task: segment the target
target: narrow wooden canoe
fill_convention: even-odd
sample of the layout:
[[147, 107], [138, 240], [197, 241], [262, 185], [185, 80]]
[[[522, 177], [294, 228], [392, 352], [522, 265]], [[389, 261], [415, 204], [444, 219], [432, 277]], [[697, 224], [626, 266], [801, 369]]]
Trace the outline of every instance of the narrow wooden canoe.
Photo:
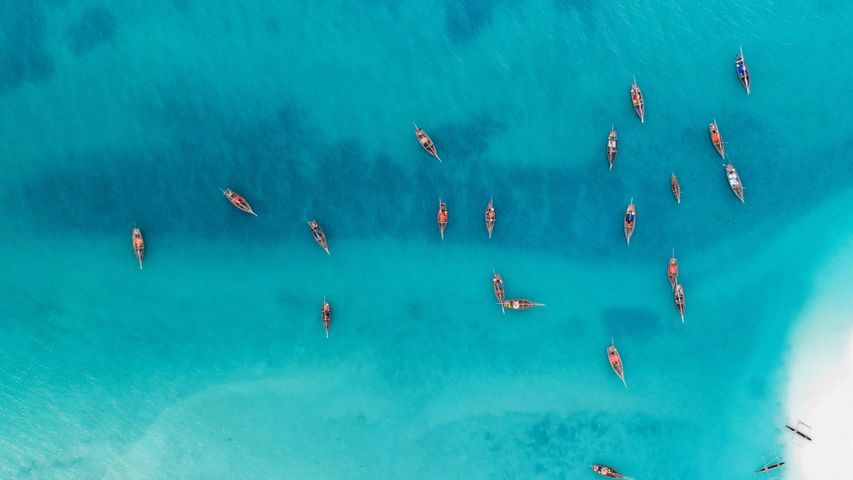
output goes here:
[[448, 210], [446, 204], [439, 199], [439, 207], [437, 215], [437, 221], [440, 232], [441, 238], [443, 241], [444, 237], [444, 233], [448, 220]]
[[610, 363], [613, 370], [623, 383], [627, 389], [627, 385], [624, 376], [624, 367], [622, 362], [621, 357], [612, 340], [610, 345], [607, 349], [608, 358]]
[[220, 189], [229, 201], [237, 208], [244, 212], [248, 213], [252, 215], [257, 216], [253, 211], [249, 204], [245, 199], [235, 192], [229, 188], [224, 189]]
[[644, 98], [641, 90], [634, 77], [630, 90], [631, 98], [633, 107], [637, 115], [640, 119], [642, 124], [644, 121]]
[[328, 245], [326, 236], [323, 230], [319, 224], [316, 220], [309, 220], [308, 224], [314, 238], [317, 244], [326, 251], [326, 253], [330, 255], [330, 251]]
[[414, 124], [416, 137], [419, 143], [426, 152], [435, 158], [440, 162], [442, 162], [437, 152], [437, 150], [433, 142], [429, 136], [424, 130], [420, 129], [417, 125], [413, 123]]
[[729, 184], [730, 188], [736, 197], [743, 203], [745, 203], [744, 194], [744, 189], [741, 180], [737, 171], [732, 163], [724, 164], [727, 180]]
[[330, 304], [326, 301], [325, 296], [323, 302], [321, 313], [321, 320], [326, 334], [326, 338], [330, 337], [329, 336], [329, 332], [332, 321], [332, 316]]
[[507, 299], [502, 302], [503, 307], [508, 309], [515, 310], [524, 310], [529, 309], [534, 307], [545, 306], [544, 304], [536, 303], [532, 301], [525, 299]]
[[505, 299], [505, 288], [504, 283], [501, 276], [495, 272], [493, 274], [493, 290], [496, 298], [502, 309], [502, 312], [505, 313], [504, 301]]
[[735, 64], [737, 76], [744, 87], [748, 96], [750, 93], [750, 76], [749, 69], [746, 62], [743, 54], [742, 47], [741, 47], [737, 56]]
[[715, 149], [720, 155], [725, 160], [724, 144], [723, 140], [719, 131], [716, 120], [714, 120], [709, 126], [709, 134], [713, 145]]
[[599, 475], [608, 478], [617, 479], [634, 480], [629, 477], [624, 476], [613, 468], [605, 465], [597, 464], [592, 465], [592, 470]]
[[489, 238], [491, 238], [493, 230], [496, 220], [496, 215], [495, 210], [493, 206], [493, 199], [490, 198], [490, 200], [485, 210], [485, 222]]
[[680, 204], [681, 191], [679, 182], [674, 172], [671, 175], [671, 190], [678, 204]]
[[677, 258], [674, 255], [674, 248], [672, 254], [672, 255], [669, 261], [667, 270], [667, 274], [673, 290], [678, 282], [678, 275], [679, 271]]
[[627, 244], [630, 245], [630, 241], [634, 231], [636, 222], [636, 208], [633, 201], [632, 197], [626, 211], [624, 218], [624, 232]]
[[685, 296], [683, 287], [681, 283], [676, 283], [674, 290], [674, 301], [681, 318], [682, 323], [684, 323], [685, 300]]
[[132, 244], [134, 252], [139, 264], [139, 268], [142, 269], [143, 265], [144, 249], [145, 249], [143, 236], [139, 228], [133, 228], [132, 233]]
[[609, 132], [606, 148], [607, 159], [609, 163], [609, 167], [611, 171], [618, 151], [618, 142], [617, 133], [612, 125], [610, 133]]

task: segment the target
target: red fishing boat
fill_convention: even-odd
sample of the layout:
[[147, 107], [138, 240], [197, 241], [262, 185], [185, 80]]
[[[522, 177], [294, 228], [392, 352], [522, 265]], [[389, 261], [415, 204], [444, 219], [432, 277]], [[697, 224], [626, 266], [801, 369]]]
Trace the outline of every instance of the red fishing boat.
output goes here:
[[630, 90], [633, 108], [640, 119], [642, 124], [644, 122], [644, 100], [643, 95], [639, 86], [634, 77]]
[[679, 182], [674, 172], [671, 175], [671, 190], [678, 204], [680, 204], [680, 199], [681, 195], [680, 186]]
[[525, 299], [510, 299], [502, 301], [502, 307], [513, 310], [524, 310], [529, 309], [534, 307], [545, 306], [544, 304], [536, 303], [532, 301]]
[[747, 94], [750, 95], [750, 73], [743, 54], [742, 47], [741, 47], [735, 61], [737, 75], [740, 81], [746, 90]]
[[617, 479], [634, 480], [629, 477], [624, 476], [613, 468], [605, 465], [596, 464], [592, 465], [592, 470], [599, 475], [608, 478]]
[[607, 159], [609, 163], [609, 167], [611, 171], [617, 154], [618, 148], [617, 133], [612, 125], [608, 138], [606, 150], [607, 155]]
[[494, 226], [496, 219], [496, 215], [495, 210], [493, 206], [493, 199], [490, 199], [485, 211], [485, 222], [489, 238], [491, 238]]
[[252, 209], [246, 200], [238, 194], [229, 188], [225, 189], [220, 189], [233, 205], [242, 211], [253, 215], [257, 216]]
[[672, 254], [672, 255], [669, 261], [668, 265], [667, 274], [673, 290], [675, 287], [678, 282], [678, 261], [674, 254], [674, 248]]
[[330, 251], [328, 247], [326, 235], [316, 220], [311, 220], [309, 221], [306, 219], [311, 230], [314, 238], [318, 245], [320, 245], [330, 256]]
[[140, 229], [135, 227], [132, 231], [132, 243], [133, 249], [138, 260], [139, 266], [141, 270], [144, 256], [144, 239]]
[[631, 200], [626, 210], [624, 218], [624, 232], [627, 244], [630, 245], [630, 240], [635, 228], [636, 212], [635, 206], [633, 202], [633, 197]]
[[440, 232], [441, 238], [443, 241], [444, 237], [444, 233], [448, 220], [448, 210], [446, 204], [439, 199], [439, 207], [437, 217], [437, 221]]
[[723, 140], [719, 132], [716, 120], [714, 120], [709, 126], [709, 132], [712, 143], [717, 152], [720, 154], [723, 159], [725, 159], [724, 145]]
[[744, 189], [740, 178], [738, 173], [732, 163], [724, 164], [727, 180], [732, 191], [739, 200], [743, 203], [745, 203], [744, 194]]
[[332, 317], [330, 305], [324, 297], [321, 313], [321, 317], [322, 323], [324, 327], [327, 339], [329, 336], [329, 332], [332, 320]]
[[684, 323], [685, 300], [685, 296], [683, 287], [681, 283], [676, 283], [674, 290], [674, 301], [677, 308], [680, 314], [682, 323]]
[[495, 272], [493, 274], [493, 290], [498, 302], [501, 306], [503, 314], [505, 312], [504, 304], [505, 294], [505, 287], [502, 279], [500, 275]]
[[611, 345], [607, 349], [608, 358], [610, 363], [613, 370], [622, 381], [625, 387], [628, 388], [624, 376], [624, 369], [621, 357], [612, 340], [611, 339]]
[[426, 152], [435, 158], [441, 163], [441, 160], [437, 153], [437, 150], [433, 142], [426, 132], [421, 129], [415, 124], [413, 122], [415, 129], [415, 133], [418, 140], [420, 144]]

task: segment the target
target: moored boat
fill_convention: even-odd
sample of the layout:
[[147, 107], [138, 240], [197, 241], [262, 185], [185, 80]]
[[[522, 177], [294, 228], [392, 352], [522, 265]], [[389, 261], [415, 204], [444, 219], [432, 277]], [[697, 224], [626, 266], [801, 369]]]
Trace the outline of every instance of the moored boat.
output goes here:
[[745, 203], [744, 194], [744, 189], [741, 180], [737, 171], [732, 163], [724, 164], [727, 180], [729, 184], [730, 188], [736, 197], [743, 203]]
[[441, 238], [443, 241], [444, 237], [444, 233], [448, 220], [448, 210], [446, 204], [439, 199], [439, 207], [437, 217], [437, 221], [440, 232]]
[[317, 244], [321, 246], [326, 252], [326, 253], [330, 255], [330, 250], [329, 250], [326, 236], [319, 224], [316, 220], [311, 220], [309, 221], [306, 219], [311, 230], [314, 238]]
[[674, 289], [674, 301], [681, 318], [682, 323], [684, 323], [685, 300], [685, 296], [683, 287], [681, 283], [676, 283]]
[[325, 296], [323, 302], [321, 313], [321, 320], [326, 334], [326, 338], [330, 337], [329, 336], [329, 332], [332, 320], [332, 316], [330, 304], [327, 302]]
[[630, 90], [633, 108], [634, 108], [635, 112], [640, 119], [642, 124], [644, 121], [644, 98], [640, 88], [634, 77]]
[[134, 227], [132, 231], [132, 244], [135, 255], [138, 260], [139, 266], [141, 270], [142, 268], [145, 247], [144, 245], [144, 239], [140, 229], [135, 227]]
[[621, 357], [612, 340], [611, 339], [611, 345], [607, 349], [608, 358], [610, 363], [613, 370], [623, 383], [627, 389], [627, 385], [624, 376], [624, 367], [622, 362]]
[[781, 461], [777, 461], [779, 462], [770, 463], [766, 464], [755, 472], [756, 474], [761, 473], [765, 473], [782, 467], [787, 462]]
[[503, 314], [505, 312], [504, 302], [505, 298], [505, 288], [504, 283], [501, 276], [495, 272], [493, 274], [493, 290], [495, 295], [498, 302], [501, 306]]
[[220, 189], [223, 193], [233, 205], [242, 211], [248, 213], [252, 215], [257, 216], [253, 211], [249, 204], [245, 199], [235, 192], [229, 188], [224, 189]]
[[750, 75], [748, 67], [743, 54], [742, 47], [741, 47], [735, 61], [737, 75], [740, 81], [746, 90], [747, 94], [750, 95]]
[[608, 136], [607, 145], [606, 149], [607, 159], [609, 163], [609, 167], [611, 171], [617, 154], [618, 148], [618, 144], [617, 133], [612, 125], [610, 132]]
[[490, 198], [490, 200], [485, 210], [485, 222], [489, 238], [491, 238], [493, 230], [496, 220], [496, 215], [495, 210], [493, 206], [493, 199]]
[[671, 190], [678, 204], [680, 204], [680, 199], [681, 195], [680, 186], [679, 182], [674, 172], [671, 175]]
[[667, 274], [673, 290], [678, 282], [678, 275], [679, 271], [678, 266], [678, 261], [674, 254], [674, 248], [671, 257], [668, 264]]
[[595, 464], [591, 466], [593, 471], [597, 474], [607, 478], [617, 479], [634, 480], [629, 477], [624, 476], [613, 468], [605, 465]]
[[502, 307], [513, 310], [524, 310], [529, 309], [535, 307], [544, 306], [546, 305], [538, 303], [525, 299], [507, 299], [502, 302]]
[[725, 159], [724, 145], [723, 140], [719, 131], [716, 120], [714, 120], [709, 126], [709, 134], [713, 145], [716, 151], [720, 154], [723, 159]]
[[413, 122], [415, 129], [416, 137], [420, 144], [426, 152], [435, 158], [440, 162], [442, 162], [438, 154], [435, 146], [428, 134], [421, 129]]
[[636, 214], [636, 208], [633, 201], [633, 196], [626, 210], [624, 218], [624, 232], [627, 244], [630, 245], [630, 240], [633, 234], [635, 226]]

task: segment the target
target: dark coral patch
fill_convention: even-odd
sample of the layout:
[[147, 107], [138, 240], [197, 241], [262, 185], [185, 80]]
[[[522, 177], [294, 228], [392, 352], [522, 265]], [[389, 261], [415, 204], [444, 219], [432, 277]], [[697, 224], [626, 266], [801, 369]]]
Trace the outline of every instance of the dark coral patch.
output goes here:
[[79, 22], [68, 28], [67, 32], [67, 36], [70, 48], [78, 57], [89, 53], [98, 47], [113, 40], [116, 34], [117, 26], [117, 22], [115, 16], [107, 9], [103, 7], [91, 7], [84, 11]]
[[26, 83], [46, 80], [53, 76], [54, 70], [53, 61], [44, 48], [44, 39], [46, 32], [45, 16], [41, 6], [33, 1], [15, 2], [14, 7], [0, 8], [0, 75], [0, 94]]

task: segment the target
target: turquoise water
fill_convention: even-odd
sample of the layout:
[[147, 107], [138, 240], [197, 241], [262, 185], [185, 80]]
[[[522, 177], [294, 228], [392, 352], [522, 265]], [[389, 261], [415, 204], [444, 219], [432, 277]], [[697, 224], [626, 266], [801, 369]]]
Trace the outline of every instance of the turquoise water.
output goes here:
[[[675, 2], [293, 2], [255, 1], [242, 5], [186, 0], [110, 3], [25, 0], [0, 7], [0, 159], [7, 191], [0, 223], [0, 329], [0, 478], [104, 478], [593, 478], [590, 463], [607, 463], [638, 479], [751, 479], [763, 456], [781, 452], [786, 348], [817, 271], [850, 237], [850, 110], [851, 5], [817, 1], [794, 5], [733, 1], [691, 5]], [[706, 125], [715, 117], [746, 187], [746, 205], [735, 201], [708, 138]], [[503, 274], [509, 294], [546, 303], [543, 309], [501, 315], [490, 290], [492, 268]], [[687, 298], [686, 325], [679, 323], [664, 270], [672, 247], [679, 256]], [[630, 107], [627, 88], [635, 74], [646, 96], [646, 122], [641, 126]], [[734, 75], [733, 59], [742, 44], [754, 78], [748, 98]], [[625, 247], [620, 218], [631, 196], [638, 205], [638, 225], [630, 247]], [[414, 140], [412, 120], [430, 132], [445, 163], [428, 158]], [[604, 352], [612, 337], [623, 355], [628, 391], [611, 372]], [[229, 186], [249, 198], [258, 219], [230, 207], [217, 188]], [[147, 246], [144, 271], [139, 272], [129, 245], [134, 223], [144, 230]], [[303, 216], [318, 218], [330, 238], [331, 258], [313, 243]], [[603, 149], [611, 123], [620, 131], [620, 153], [610, 173]], [[438, 197], [448, 202], [451, 218], [442, 243], [434, 221]], [[486, 239], [482, 210], [493, 195], [498, 218], [493, 239]], [[327, 341], [318, 318], [323, 296], [332, 302], [335, 319]], [[667, 181], [674, 170], [682, 181], [682, 205], [674, 204]]]

